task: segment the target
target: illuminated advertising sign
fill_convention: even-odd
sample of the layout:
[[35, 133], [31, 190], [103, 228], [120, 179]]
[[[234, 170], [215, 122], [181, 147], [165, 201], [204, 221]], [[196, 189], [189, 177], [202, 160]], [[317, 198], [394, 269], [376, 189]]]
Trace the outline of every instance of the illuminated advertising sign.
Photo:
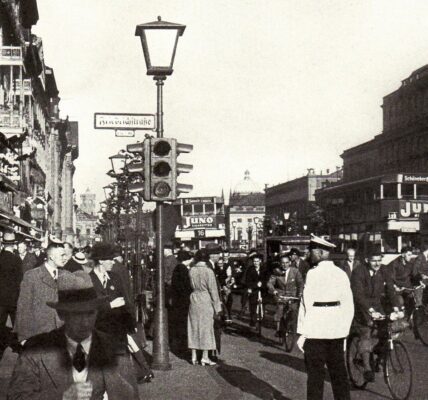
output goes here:
[[428, 175], [421, 175], [407, 174], [403, 174], [403, 182], [406, 183], [428, 183]]
[[212, 215], [203, 215], [199, 216], [186, 216], [182, 218], [182, 228], [184, 229], [207, 228], [216, 228], [217, 226], [216, 216]]

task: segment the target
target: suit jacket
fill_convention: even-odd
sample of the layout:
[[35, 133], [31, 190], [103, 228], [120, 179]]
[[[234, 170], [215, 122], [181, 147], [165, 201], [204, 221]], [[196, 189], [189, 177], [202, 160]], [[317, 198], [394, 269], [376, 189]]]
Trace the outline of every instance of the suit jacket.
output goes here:
[[352, 272], [361, 265], [361, 262], [358, 260], [354, 259], [352, 271], [351, 269], [349, 261], [347, 260], [342, 261], [339, 266], [347, 275], [350, 280], [351, 278]]
[[420, 279], [420, 274], [428, 275], [428, 262], [424, 254], [422, 253], [418, 255], [414, 261], [414, 271], [417, 276], [418, 274], [418, 279]]
[[[252, 292], [249, 297], [249, 301], [253, 303], [257, 302], [258, 294], [258, 289], [262, 290], [266, 287], [267, 277], [266, 268], [260, 267], [258, 274], [254, 266], [249, 266], [246, 277], [246, 284], [247, 288], [252, 289]], [[257, 286], [260, 281], [262, 283], [261, 287]]]
[[[59, 329], [32, 338], [27, 343], [15, 366], [8, 390], [8, 400], [58, 400], [62, 399], [63, 394], [73, 382], [72, 371], [72, 362], [66, 347], [66, 339], [63, 329]], [[111, 344], [111, 338], [100, 332], [94, 330], [88, 358], [88, 381], [92, 381], [93, 389], [91, 400], [102, 400], [104, 391], [107, 391], [109, 400], [117, 400], [128, 399], [135, 400], [139, 399], [137, 385], [135, 379], [134, 371], [129, 358], [125, 353], [124, 348], [122, 351], [114, 350]]]
[[306, 276], [308, 272], [311, 268], [311, 266], [308, 261], [305, 260], [300, 258], [298, 264], [295, 264], [297, 263], [293, 261], [292, 265], [298, 269], [304, 281], [306, 280]]
[[355, 306], [355, 318], [357, 322], [366, 325], [370, 320], [368, 309], [372, 308], [378, 312], [385, 313], [385, 311], [381, 302], [381, 297], [386, 294], [386, 299], [391, 306], [398, 306], [391, 275], [388, 271], [386, 266], [381, 266], [375, 275], [371, 277], [368, 265], [361, 265], [353, 271], [351, 278], [351, 286], [353, 294]]
[[[135, 327], [134, 315], [131, 304], [125, 290], [121, 278], [112, 272], [108, 272], [110, 278], [106, 288], [104, 288], [100, 280], [93, 270], [90, 274], [93, 284], [98, 296], [106, 296], [107, 298], [105, 305], [100, 308], [97, 315], [96, 328], [101, 331], [114, 336], [117, 341], [121, 343], [126, 342], [126, 334], [132, 332]], [[119, 297], [124, 297], [125, 305], [121, 307], [112, 309], [109, 303]]]
[[416, 280], [417, 274], [415, 270], [414, 263], [411, 261], [403, 264], [403, 260], [401, 256], [399, 256], [388, 264], [387, 267], [388, 271], [391, 275], [393, 283], [399, 287], [411, 288], [413, 283], [417, 284]]
[[[36, 268], [26, 272], [22, 281], [18, 300], [16, 317], [14, 331], [17, 333], [19, 341], [29, 338], [38, 334], [48, 332], [54, 329], [61, 327], [63, 323], [58, 316], [56, 310], [46, 305], [46, 301], [58, 301], [58, 295], [57, 284], [52, 277], [44, 264]], [[58, 273], [71, 273], [59, 269]]]
[[0, 306], [16, 307], [18, 298], [20, 285], [23, 273], [22, 270], [22, 263], [20, 258], [15, 254], [9, 251], [3, 250], [0, 253]]
[[23, 259], [18, 255], [18, 256], [21, 260], [23, 273], [27, 272], [29, 270], [34, 268], [39, 265], [37, 258], [33, 253], [26, 252], [26, 253]]
[[286, 274], [276, 269], [269, 279], [267, 285], [269, 293], [273, 294], [276, 290], [280, 295], [300, 297], [302, 293], [304, 284], [303, 279], [298, 269], [294, 267], [290, 267], [286, 281]]

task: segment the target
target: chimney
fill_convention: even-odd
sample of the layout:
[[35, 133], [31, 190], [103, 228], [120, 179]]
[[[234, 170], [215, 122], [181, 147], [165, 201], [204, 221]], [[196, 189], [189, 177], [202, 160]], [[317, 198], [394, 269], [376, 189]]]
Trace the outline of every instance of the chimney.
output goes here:
[[329, 169], [326, 169], [326, 173], [327, 175], [331, 172], [330, 171]]

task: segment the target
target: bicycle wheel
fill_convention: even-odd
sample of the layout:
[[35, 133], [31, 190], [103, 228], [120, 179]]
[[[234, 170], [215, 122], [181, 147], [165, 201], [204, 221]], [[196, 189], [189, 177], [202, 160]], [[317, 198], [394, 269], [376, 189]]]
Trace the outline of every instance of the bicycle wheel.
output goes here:
[[285, 345], [285, 349], [287, 353], [291, 352], [293, 350], [296, 340], [296, 335], [294, 332], [290, 331], [288, 331], [287, 333], [286, 331]]
[[361, 389], [365, 389], [367, 383], [364, 377], [364, 370], [363, 361], [361, 356], [358, 350], [359, 338], [357, 335], [349, 336], [347, 349], [346, 360], [349, 377], [354, 387]]
[[415, 310], [413, 316], [414, 328], [417, 336], [420, 341], [426, 346], [428, 346], [428, 318], [426, 308], [423, 306]]
[[412, 389], [413, 378], [411, 361], [406, 348], [400, 341], [393, 341], [394, 345], [393, 349], [389, 350], [386, 356], [384, 372], [384, 377], [393, 399], [398, 400], [405, 400], [410, 397]]

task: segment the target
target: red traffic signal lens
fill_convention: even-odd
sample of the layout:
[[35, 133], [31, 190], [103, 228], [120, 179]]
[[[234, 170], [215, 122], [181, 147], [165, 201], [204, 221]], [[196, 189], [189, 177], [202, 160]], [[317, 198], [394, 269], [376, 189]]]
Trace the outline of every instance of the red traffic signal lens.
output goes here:
[[153, 174], [157, 177], [166, 177], [170, 174], [171, 170], [171, 166], [167, 162], [163, 161], [160, 161], [155, 164], [153, 168]]
[[153, 153], [157, 156], [162, 157], [166, 156], [170, 153], [171, 149], [171, 146], [169, 142], [167, 141], [161, 140], [156, 143], [153, 148]]
[[158, 183], [154, 185], [153, 192], [155, 195], [155, 196], [160, 198], [167, 197], [171, 191], [171, 189], [169, 185], [165, 182], [158, 182]]

